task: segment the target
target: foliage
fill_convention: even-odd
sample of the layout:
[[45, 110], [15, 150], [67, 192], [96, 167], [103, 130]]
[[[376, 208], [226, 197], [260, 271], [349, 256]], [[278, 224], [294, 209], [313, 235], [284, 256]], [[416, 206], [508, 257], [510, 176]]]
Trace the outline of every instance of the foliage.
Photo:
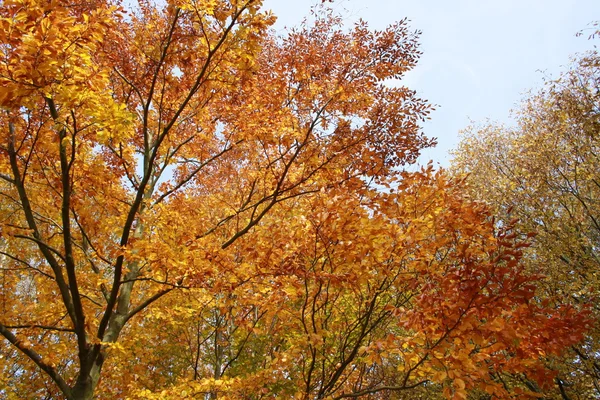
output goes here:
[[426, 396], [434, 392], [460, 399], [473, 389], [499, 397], [536, 395], [500, 378], [526, 371], [536, 385], [547, 385], [553, 376], [542, 364], [543, 359], [580, 340], [585, 324], [574, 324], [581, 315], [571, 306], [548, 307], [533, 302], [536, 276], [524, 272], [520, 262], [522, 244], [508, 226], [496, 232], [486, 207], [466, 199], [461, 184], [429, 168], [413, 174], [395, 172], [434, 142], [421, 135], [418, 125], [431, 109], [410, 90], [385, 86], [386, 79], [398, 79], [418, 61], [417, 35], [402, 21], [382, 31], [371, 31], [363, 21], [347, 31], [329, 11], [320, 11], [313, 26], [303, 26], [281, 40], [268, 30], [275, 17], [262, 11], [260, 0], [171, 1], [160, 7], [144, 0], [130, 13], [111, 0], [70, 3], [52, 0], [8, 0], [1, 4], [0, 117], [0, 205], [1, 302], [0, 393], [5, 398], [321, 398]]
[[468, 172], [471, 189], [475, 196], [487, 202], [506, 220], [519, 218], [521, 232], [537, 232], [525, 259], [530, 269], [545, 274], [546, 278], [541, 284], [544, 296], [551, 301], [570, 303], [577, 307], [592, 305], [594, 316], [594, 330], [582, 344], [572, 347], [572, 353], [560, 360], [553, 360], [550, 365], [560, 371], [555, 395], [564, 398], [592, 398], [600, 395], [599, 341], [597, 297], [600, 286], [598, 282], [600, 225], [600, 175], [600, 57], [596, 51], [577, 59], [572, 68], [556, 80], [547, 82], [544, 89], [526, 99], [516, 115], [516, 127], [507, 127], [491, 124], [469, 128], [455, 155], [454, 165], [457, 171]]

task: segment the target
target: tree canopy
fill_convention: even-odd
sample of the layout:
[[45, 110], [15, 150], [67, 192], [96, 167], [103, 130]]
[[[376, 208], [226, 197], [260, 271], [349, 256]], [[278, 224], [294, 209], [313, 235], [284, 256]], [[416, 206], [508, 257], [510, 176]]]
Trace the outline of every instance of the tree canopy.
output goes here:
[[[8, 398], [114, 399], [118, 398], [307, 399], [444, 397], [462, 399], [469, 395], [533, 398], [556, 377], [545, 361], [580, 341], [587, 326], [587, 311], [566, 303], [537, 302], [538, 275], [527, 272], [522, 260], [525, 243], [510, 223], [498, 228], [487, 206], [468, 198], [462, 181], [427, 167], [413, 173], [397, 172], [435, 142], [422, 134], [419, 125], [432, 108], [407, 87], [385, 85], [414, 67], [419, 57], [418, 36], [403, 20], [381, 31], [370, 30], [364, 21], [349, 29], [330, 11], [321, 8], [314, 20], [280, 38], [269, 28], [274, 20], [258, 0], [176, 0], [155, 4], [144, 0], [128, 11], [116, 1], [5, 0], [0, 6], [0, 130], [0, 336], [0, 396]], [[526, 375], [529, 387], [518, 383]]]
[[565, 398], [592, 398], [600, 395], [600, 371], [598, 321], [598, 308], [595, 304], [600, 286], [598, 281], [600, 224], [600, 158], [600, 57], [596, 51], [576, 58], [570, 69], [557, 79], [548, 81], [542, 90], [529, 96], [516, 114], [516, 125], [509, 127], [489, 123], [467, 129], [455, 155], [454, 166], [457, 172], [469, 172], [468, 182], [474, 196], [487, 202], [502, 221], [519, 218], [520, 233], [535, 232], [531, 247], [526, 254], [525, 261], [529, 270], [543, 273], [546, 277], [539, 285], [546, 301], [572, 304], [576, 307], [593, 306], [594, 328], [582, 343], [571, 348], [571, 353], [559, 360], [548, 361], [558, 372], [556, 395]]

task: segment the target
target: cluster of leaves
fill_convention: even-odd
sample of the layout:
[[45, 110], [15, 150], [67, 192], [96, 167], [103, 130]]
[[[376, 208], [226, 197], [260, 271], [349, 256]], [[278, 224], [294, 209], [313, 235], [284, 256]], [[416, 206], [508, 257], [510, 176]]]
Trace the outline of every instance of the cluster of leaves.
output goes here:
[[561, 398], [594, 398], [600, 396], [600, 335], [599, 326], [600, 310], [596, 306], [600, 285], [599, 276], [600, 256], [598, 244], [600, 239], [600, 54], [592, 52], [576, 60], [571, 69], [555, 80], [547, 82], [543, 90], [529, 97], [517, 113], [515, 127], [508, 127], [489, 124], [468, 129], [456, 153], [454, 163], [457, 171], [470, 173], [468, 179], [473, 195], [487, 202], [504, 221], [519, 218], [521, 232], [536, 232], [531, 248], [526, 252], [525, 262], [530, 270], [544, 274], [547, 278], [540, 282], [541, 295], [549, 302], [571, 304], [579, 309], [590, 304], [594, 320], [594, 328], [582, 343], [572, 347], [571, 352], [561, 359], [549, 359], [548, 364], [559, 372], [554, 395]]
[[428, 168], [416, 173], [397, 174], [398, 168], [415, 160], [420, 150], [434, 143], [420, 134], [419, 125], [431, 108], [406, 87], [389, 88], [384, 81], [402, 77], [418, 60], [417, 37], [402, 21], [382, 31], [371, 31], [363, 21], [346, 30], [339, 19], [324, 9], [311, 26], [299, 27], [282, 40], [268, 30], [275, 17], [261, 10], [260, 0], [173, 0], [159, 6], [143, 1], [129, 14], [114, 1], [5, 0], [0, 6], [0, 130], [0, 336], [0, 396], [8, 398], [326, 398], [432, 396], [466, 398], [469, 391], [499, 397], [537, 395], [507, 378], [526, 373], [534, 388], [548, 385], [554, 377], [542, 361], [580, 340], [586, 325], [574, 323], [582, 315], [575, 307], [535, 303], [536, 275], [525, 273], [520, 261], [524, 244], [508, 226], [497, 232], [485, 207], [466, 198], [461, 183]]
[[[569, 307], [552, 310], [530, 304], [538, 277], [526, 274], [518, 263], [523, 245], [510, 231], [496, 232], [485, 208], [462, 197], [461, 182], [451, 182], [443, 175], [427, 170], [403, 176], [397, 192], [390, 194], [373, 193], [362, 200], [338, 190], [307, 197], [272, 212], [251, 236], [236, 241], [234, 254], [228, 251], [213, 256], [222, 271], [235, 271], [238, 275], [229, 282], [215, 281], [216, 289], [192, 290], [178, 298], [173, 296], [144, 316], [143, 324], [166, 327], [157, 337], [155, 331], [143, 342], [138, 335], [123, 347], [134, 347], [138, 360], [125, 354], [117, 364], [124, 370], [138, 370], [139, 381], [130, 384], [139, 398], [197, 398], [202, 394], [222, 395], [228, 398], [388, 398], [390, 390], [399, 397], [414, 398], [416, 388], [431, 397], [438, 394], [459, 399], [474, 389], [498, 397], [536, 397], [535, 393], [501, 379], [525, 371], [538, 385], [552, 384], [553, 374], [544, 368], [541, 355], [558, 354], [563, 347], [582, 338], [575, 322], [580, 316]], [[155, 370], [148, 374], [140, 360], [157, 359]], [[156, 351], [167, 341], [171, 346], [169, 354]], [[165, 391], [165, 377], [176, 377]], [[553, 335], [555, 329], [563, 330], [564, 335]]]

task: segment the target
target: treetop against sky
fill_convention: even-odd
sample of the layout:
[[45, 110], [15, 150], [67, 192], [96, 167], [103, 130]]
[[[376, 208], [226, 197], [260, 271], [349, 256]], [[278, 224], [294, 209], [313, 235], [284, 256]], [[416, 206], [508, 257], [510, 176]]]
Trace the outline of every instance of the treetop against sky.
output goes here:
[[[400, 83], [409, 87], [438, 107], [424, 125], [426, 134], [439, 139], [436, 147], [425, 151], [420, 163], [425, 164], [431, 159], [446, 166], [450, 158], [447, 152], [458, 145], [459, 137], [458, 132], [470, 124], [471, 120], [478, 121], [488, 118], [509, 124], [509, 110], [516, 108], [528, 90], [542, 86], [543, 78], [554, 77], [570, 63], [571, 56], [593, 48], [593, 43], [587, 40], [589, 24], [600, 17], [600, 2], [593, 0], [518, 0], [496, 1], [463, 0], [457, 1], [433, 0], [416, 1], [408, 0], [337, 0], [327, 4], [341, 14], [348, 25], [360, 18], [368, 21], [371, 27], [379, 29], [397, 20], [408, 18], [410, 27], [422, 32], [419, 41], [423, 54], [417, 67], [405, 74]], [[307, 10], [318, 1], [308, 0], [289, 1], [283, 0], [267, 0], [264, 7], [272, 9], [278, 19], [274, 27], [280, 32], [301, 22], [308, 14]], [[579, 38], [575, 34], [583, 29], [585, 33]]]

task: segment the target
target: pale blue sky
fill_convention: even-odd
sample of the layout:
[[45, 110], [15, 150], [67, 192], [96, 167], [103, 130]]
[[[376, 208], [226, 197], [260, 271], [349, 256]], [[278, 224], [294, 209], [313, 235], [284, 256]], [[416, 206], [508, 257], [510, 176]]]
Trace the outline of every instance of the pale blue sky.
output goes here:
[[[409, 18], [411, 27], [422, 31], [421, 42], [422, 57], [418, 66], [404, 77], [403, 84], [417, 91], [422, 97], [439, 106], [424, 127], [425, 134], [439, 138], [437, 148], [424, 153], [420, 161], [426, 163], [429, 159], [446, 166], [450, 158], [448, 152], [459, 140], [458, 131], [468, 125], [470, 120], [481, 121], [487, 118], [503, 122], [508, 122], [510, 109], [515, 107], [528, 89], [539, 88], [542, 84], [542, 78], [556, 76], [569, 62], [571, 56], [600, 44], [600, 39], [587, 40], [588, 30], [582, 38], [574, 36], [578, 31], [588, 28], [591, 21], [600, 20], [600, 0], [367, 0], [336, 0], [328, 4], [343, 15], [350, 25], [359, 18], [366, 20], [372, 28], [380, 29], [405, 17]], [[316, 2], [312, 0], [265, 0], [265, 8], [271, 9], [279, 18], [275, 28], [282, 33], [285, 28], [300, 23]]]

